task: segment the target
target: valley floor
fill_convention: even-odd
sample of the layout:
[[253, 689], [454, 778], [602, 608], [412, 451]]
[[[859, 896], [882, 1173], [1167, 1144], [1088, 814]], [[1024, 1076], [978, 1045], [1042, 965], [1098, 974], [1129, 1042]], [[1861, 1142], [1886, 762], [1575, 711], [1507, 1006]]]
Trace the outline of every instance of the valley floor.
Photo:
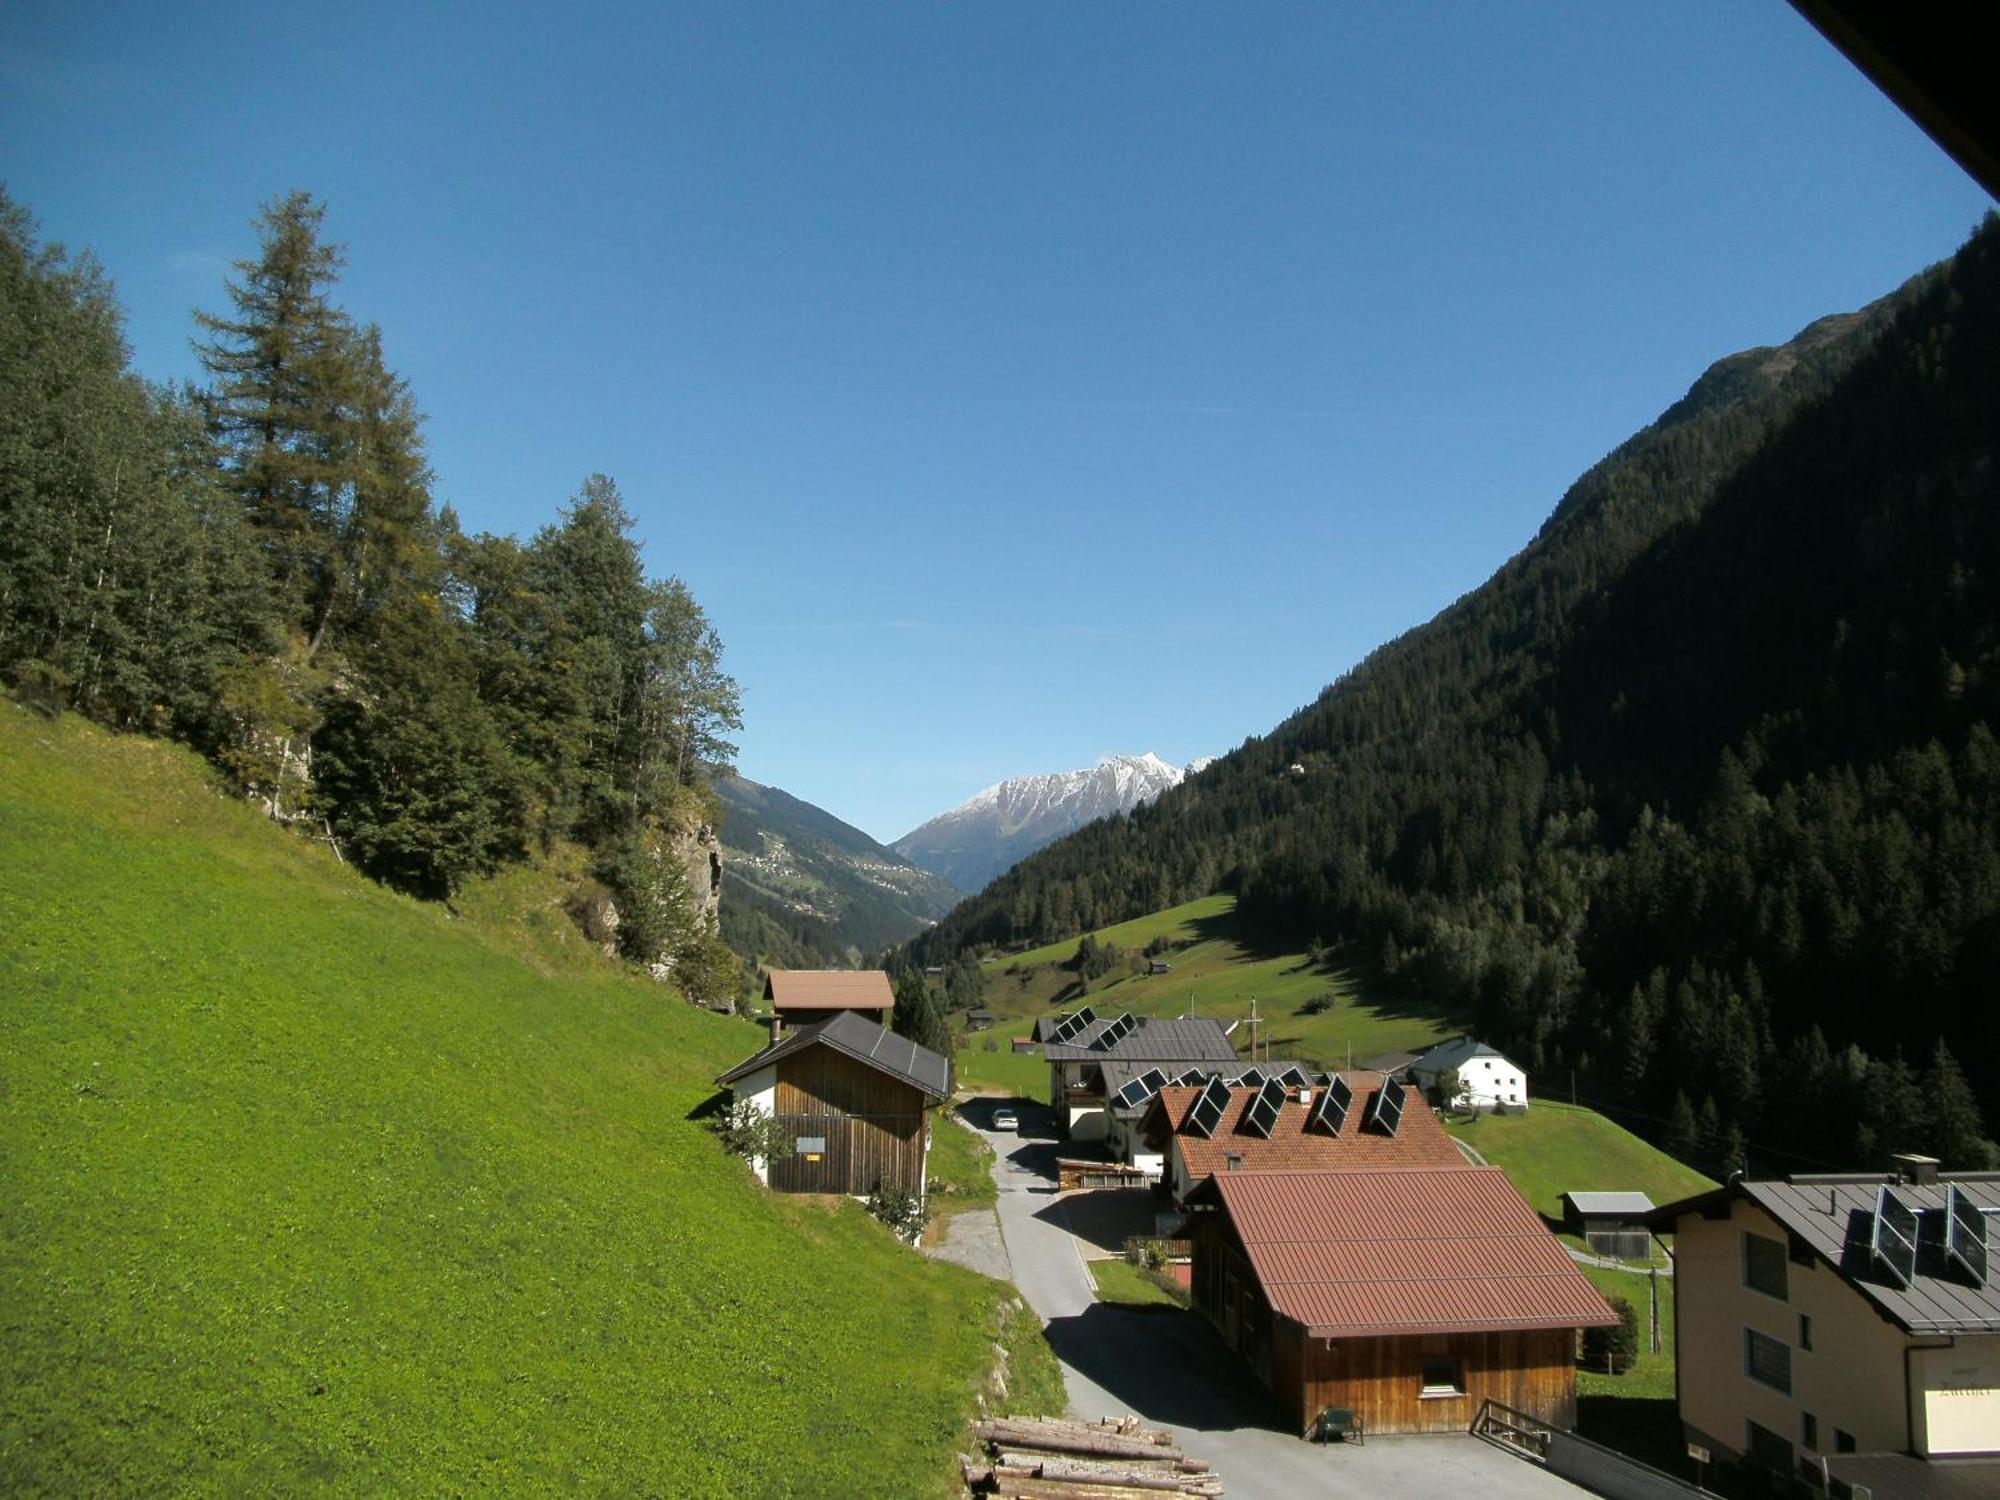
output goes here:
[[[1023, 1113], [1023, 1133], [979, 1130], [995, 1151], [998, 1226], [1021, 1294], [1046, 1323], [1047, 1338], [1060, 1360], [1073, 1417], [1131, 1413], [1172, 1431], [1185, 1452], [1213, 1463], [1233, 1500], [1295, 1500], [1304, 1495], [1361, 1500], [1407, 1491], [1418, 1474], [1433, 1492], [1477, 1494], [1489, 1500], [1561, 1500], [1586, 1493], [1532, 1465], [1468, 1436], [1372, 1439], [1365, 1444], [1312, 1445], [1275, 1428], [1276, 1412], [1213, 1331], [1197, 1315], [1176, 1308], [1135, 1310], [1099, 1302], [1065, 1206], [1076, 1195], [1055, 1194], [1053, 1132], [1033, 1130], [1035, 1116]], [[976, 1127], [989, 1126], [992, 1100], [963, 1107]]]

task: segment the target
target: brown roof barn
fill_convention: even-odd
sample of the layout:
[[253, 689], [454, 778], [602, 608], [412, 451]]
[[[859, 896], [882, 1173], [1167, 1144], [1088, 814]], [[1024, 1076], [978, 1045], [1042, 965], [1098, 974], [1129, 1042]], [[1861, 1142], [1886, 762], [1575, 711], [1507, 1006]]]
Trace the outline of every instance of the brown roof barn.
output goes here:
[[804, 1025], [841, 1011], [850, 1011], [874, 1021], [885, 1022], [894, 1005], [894, 996], [887, 973], [880, 970], [770, 970], [766, 977], [765, 996], [778, 1020], [789, 1025]]
[[1157, 1095], [1140, 1131], [1149, 1148], [1164, 1154], [1163, 1179], [1174, 1200], [1181, 1201], [1206, 1177], [1230, 1170], [1325, 1170], [1360, 1167], [1460, 1166], [1465, 1160], [1431, 1112], [1413, 1098], [1393, 1135], [1368, 1126], [1374, 1095], [1385, 1081], [1379, 1073], [1341, 1073], [1353, 1095], [1347, 1121], [1337, 1132], [1312, 1122], [1313, 1105], [1325, 1085], [1290, 1092], [1265, 1136], [1247, 1122], [1259, 1090], [1254, 1087], [1232, 1087], [1218, 1123], [1206, 1137], [1187, 1127], [1189, 1115], [1203, 1090], [1197, 1086], [1169, 1087]]
[[770, 1044], [717, 1079], [739, 1101], [748, 1101], [777, 1120], [793, 1144], [792, 1156], [752, 1165], [774, 1191], [864, 1195], [885, 1184], [922, 1196], [929, 1137], [926, 1111], [951, 1093], [950, 1064], [946, 1059], [858, 1015], [842, 1011]]
[[1193, 1302], [1271, 1390], [1297, 1431], [1304, 1434], [1325, 1407], [1348, 1408], [1374, 1433], [1464, 1431], [1489, 1397], [1565, 1429], [1574, 1426], [1576, 1329], [1616, 1323], [1609, 1307], [1499, 1168], [1460, 1166], [1220, 1173], [1192, 1193]]

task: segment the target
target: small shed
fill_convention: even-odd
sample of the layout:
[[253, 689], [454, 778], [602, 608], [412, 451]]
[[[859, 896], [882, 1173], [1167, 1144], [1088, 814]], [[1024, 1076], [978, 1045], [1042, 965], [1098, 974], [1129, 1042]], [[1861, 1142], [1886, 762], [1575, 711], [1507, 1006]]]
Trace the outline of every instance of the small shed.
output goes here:
[[1024, 1054], [1033, 1055], [1038, 1049], [1038, 1045], [1033, 1036], [1023, 1037], [1016, 1036], [1010, 1039], [1010, 1052], [1017, 1054]]
[[1644, 1220], [1656, 1207], [1645, 1193], [1636, 1191], [1588, 1191], [1564, 1193], [1561, 1197], [1564, 1231], [1583, 1237], [1594, 1252], [1625, 1259], [1642, 1260], [1650, 1255], [1651, 1235]]
[[878, 1023], [886, 1022], [894, 1008], [894, 996], [887, 973], [880, 970], [770, 970], [766, 976], [765, 995], [775, 1019], [787, 1028], [807, 1026], [844, 1011]]
[[885, 1184], [922, 1196], [929, 1139], [927, 1109], [949, 1097], [952, 1086], [948, 1060], [856, 1014], [842, 1012], [777, 1040], [717, 1079], [735, 1098], [776, 1119], [793, 1146], [792, 1154], [774, 1161], [753, 1160], [753, 1170], [775, 1191], [864, 1195]]
[[1172, 967], [1170, 963], [1164, 959], [1154, 958], [1149, 961], [1147, 973], [1152, 976], [1159, 976], [1169, 974]]
[[965, 1028], [968, 1032], [984, 1031], [989, 1029], [994, 1025], [995, 1017], [989, 1009], [974, 1009], [967, 1012]]

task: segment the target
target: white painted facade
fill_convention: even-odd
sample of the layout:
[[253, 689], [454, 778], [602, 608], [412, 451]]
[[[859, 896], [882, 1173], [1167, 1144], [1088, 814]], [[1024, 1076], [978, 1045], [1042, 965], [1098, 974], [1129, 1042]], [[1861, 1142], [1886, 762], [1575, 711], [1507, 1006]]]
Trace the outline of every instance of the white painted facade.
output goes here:
[[1439, 1048], [1410, 1065], [1410, 1079], [1428, 1095], [1443, 1073], [1456, 1069], [1460, 1086], [1455, 1100], [1445, 1102], [1465, 1106], [1525, 1106], [1529, 1099], [1526, 1072], [1499, 1053], [1475, 1044], [1453, 1058], [1448, 1048]]
[[[749, 1104], [767, 1118], [775, 1116], [775, 1093], [777, 1085], [777, 1069], [775, 1063], [757, 1070], [738, 1081], [732, 1088], [734, 1102]], [[768, 1186], [768, 1161], [762, 1157], [752, 1157], [749, 1164], [760, 1182]]]

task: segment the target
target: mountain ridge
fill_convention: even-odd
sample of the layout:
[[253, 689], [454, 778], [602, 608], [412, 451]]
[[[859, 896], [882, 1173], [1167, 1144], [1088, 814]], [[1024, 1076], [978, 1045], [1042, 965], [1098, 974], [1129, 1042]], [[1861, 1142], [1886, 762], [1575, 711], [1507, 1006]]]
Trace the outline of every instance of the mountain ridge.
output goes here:
[[961, 891], [945, 878], [917, 865], [831, 813], [785, 791], [732, 773], [716, 777], [712, 786], [724, 810], [720, 833], [724, 854], [723, 932], [745, 959], [785, 967], [837, 967], [856, 962], [919, 933], [963, 897]]
[[1149, 751], [1138, 755], [1111, 754], [1079, 770], [1018, 776], [996, 782], [895, 840], [890, 847], [910, 861], [945, 877], [962, 890], [975, 891], [1025, 857], [1075, 829], [1146, 804], [1213, 762], [1204, 757], [1178, 768]]

